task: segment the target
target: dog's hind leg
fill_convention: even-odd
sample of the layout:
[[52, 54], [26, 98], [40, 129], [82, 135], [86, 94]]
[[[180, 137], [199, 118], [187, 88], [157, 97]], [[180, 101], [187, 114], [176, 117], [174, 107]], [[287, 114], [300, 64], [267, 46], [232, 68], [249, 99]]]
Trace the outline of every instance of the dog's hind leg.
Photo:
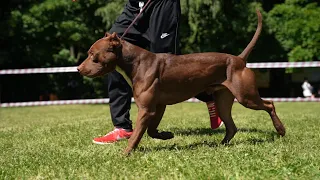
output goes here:
[[230, 89], [224, 88], [226, 89], [219, 90], [215, 92], [214, 93], [215, 101], [217, 108], [219, 116], [224, 123], [226, 128], [226, 134], [224, 138], [221, 143], [224, 144], [229, 143], [229, 141], [233, 138], [237, 131], [237, 128], [233, 121], [231, 112], [234, 101], [234, 97], [232, 93], [228, 90]]
[[274, 126], [277, 131], [281, 136], [285, 136], [285, 129], [282, 123], [278, 117], [276, 113], [275, 107], [272, 101], [263, 100], [261, 99], [256, 86], [255, 76], [253, 72], [250, 69], [246, 68], [242, 69], [244, 70], [237, 70], [239, 71], [233, 73], [231, 81], [229, 80], [223, 83], [226, 87], [228, 87], [233, 94], [235, 96], [239, 103], [248, 108], [256, 110], [264, 110], [269, 113], [270, 116], [272, 120]]
[[166, 107], [165, 105], [157, 105], [156, 109], [156, 113], [154, 119], [152, 119], [149, 123], [147, 131], [148, 135], [153, 138], [165, 140], [170, 139], [174, 137], [173, 133], [169, 132], [164, 132], [166, 131], [159, 132], [157, 129], [158, 125], [159, 125], [165, 111]]

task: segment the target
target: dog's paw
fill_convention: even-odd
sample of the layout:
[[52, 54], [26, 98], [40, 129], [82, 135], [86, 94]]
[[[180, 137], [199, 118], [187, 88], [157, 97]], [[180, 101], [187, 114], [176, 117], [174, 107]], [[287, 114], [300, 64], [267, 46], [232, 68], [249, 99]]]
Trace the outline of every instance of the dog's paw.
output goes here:
[[123, 156], [127, 157], [131, 155], [132, 150], [133, 149], [128, 147], [124, 150], [123, 155]]
[[276, 129], [279, 135], [283, 137], [284, 135], [285, 137], [286, 132], [285, 128], [282, 124], [281, 126], [277, 126]]

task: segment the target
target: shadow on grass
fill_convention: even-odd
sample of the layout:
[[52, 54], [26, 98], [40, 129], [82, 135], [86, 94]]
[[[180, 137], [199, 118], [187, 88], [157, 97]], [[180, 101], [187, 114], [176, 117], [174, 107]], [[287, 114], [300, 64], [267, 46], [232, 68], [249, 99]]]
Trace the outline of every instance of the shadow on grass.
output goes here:
[[170, 131], [171, 131], [175, 134], [183, 136], [187, 136], [202, 135], [208, 135], [219, 134], [223, 134], [225, 133], [225, 129], [219, 129], [213, 130], [210, 128], [189, 128], [185, 129], [177, 128], [171, 128]]
[[186, 149], [190, 150], [194, 150], [198, 148], [199, 147], [203, 146], [214, 147], [221, 146], [219, 143], [215, 142], [201, 141], [203, 142], [198, 142], [190, 144], [185, 145], [181, 145], [174, 143], [174, 144], [162, 146], [160, 145], [153, 147], [138, 147], [136, 151], [145, 152], [163, 151], [175, 151], [186, 150]]
[[[220, 142], [213, 142], [204, 141], [192, 143], [193, 144], [181, 145], [176, 143], [169, 145], [161, 146], [157, 146], [148, 148], [146, 147], [138, 147], [138, 151], [148, 152], [157, 151], [173, 151], [186, 150], [186, 149], [190, 150], [194, 150], [198, 148], [199, 147], [207, 146], [212, 148], [220, 146], [234, 146], [240, 144], [256, 145], [257, 144], [270, 143], [274, 142], [277, 137], [280, 137], [277, 133], [273, 131], [269, 131], [261, 130], [254, 128], [250, 129], [248, 128], [240, 128], [238, 132], [239, 133], [245, 133], [262, 134], [263, 136], [262, 138], [250, 137], [250, 136], [242, 140], [240, 140], [234, 143], [230, 142], [232, 143], [225, 145], [220, 144]], [[188, 136], [199, 135], [204, 136], [204, 135], [208, 136], [216, 134], [225, 134], [225, 129], [221, 129], [213, 130], [209, 128], [195, 128], [183, 129], [173, 128], [169, 130], [175, 133], [173, 134], [184, 136]]]
[[[172, 128], [168, 130], [171, 131], [175, 134], [177, 134], [183, 136], [203, 135], [208, 135], [221, 134], [225, 134], [226, 130], [221, 128], [219, 129], [213, 130], [210, 128], [189, 128], [185, 129], [177, 128]], [[267, 131], [254, 128], [239, 128], [238, 131], [238, 133], [251, 133], [268, 134], [278, 134], [273, 131]]]

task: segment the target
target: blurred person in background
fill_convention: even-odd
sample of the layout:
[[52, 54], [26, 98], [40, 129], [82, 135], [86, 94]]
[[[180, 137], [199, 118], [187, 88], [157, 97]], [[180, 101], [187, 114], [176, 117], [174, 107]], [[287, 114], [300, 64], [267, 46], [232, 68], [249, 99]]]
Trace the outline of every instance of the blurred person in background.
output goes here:
[[313, 90], [313, 86], [311, 86], [311, 85], [308, 81], [308, 77], [307, 79], [305, 76], [304, 81], [301, 87], [302, 87], [303, 91], [303, 96], [306, 98], [314, 98]]

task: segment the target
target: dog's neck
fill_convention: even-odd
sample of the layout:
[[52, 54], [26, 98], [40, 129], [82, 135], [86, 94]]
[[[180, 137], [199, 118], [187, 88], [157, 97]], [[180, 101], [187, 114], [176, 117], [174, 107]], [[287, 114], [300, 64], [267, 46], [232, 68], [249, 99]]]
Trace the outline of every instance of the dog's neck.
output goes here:
[[[156, 55], [155, 54], [144, 49], [122, 40], [121, 42], [122, 46], [122, 53], [118, 59], [117, 60], [117, 71], [122, 74], [129, 84], [130, 85], [132, 86], [132, 76], [133, 78], [136, 72], [135, 69], [140, 62], [143, 61], [147, 61], [150, 59], [154, 59]], [[131, 80], [130, 81], [130, 82], [127, 81]]]

